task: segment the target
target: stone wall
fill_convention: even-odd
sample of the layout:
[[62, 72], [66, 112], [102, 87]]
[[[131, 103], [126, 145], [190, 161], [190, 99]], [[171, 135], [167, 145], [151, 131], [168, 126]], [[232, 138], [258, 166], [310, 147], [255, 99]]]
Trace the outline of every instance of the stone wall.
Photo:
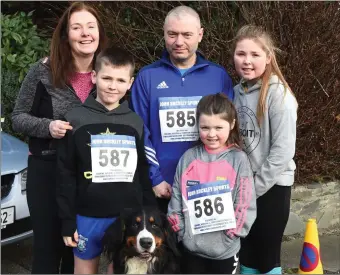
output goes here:
[[312, 183], [308, 185], [301, 186], [294, 186], [292, 190], [291, 210], [288, 223], [284, 235], [288, 236], [296, 234], [304, 234], [306, 222], [309, 218], [314, 218], [317, 222], [319, 234], [327, 233], [331, 233], [334, 231], [340, 231], [340, 182], [331, 182], [327, 183]]

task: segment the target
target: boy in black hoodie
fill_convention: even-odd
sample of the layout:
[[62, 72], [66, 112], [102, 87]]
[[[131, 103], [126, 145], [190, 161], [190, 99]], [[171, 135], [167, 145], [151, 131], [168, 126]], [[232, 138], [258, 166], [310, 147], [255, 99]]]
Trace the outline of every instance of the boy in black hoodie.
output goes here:
[[115, 48], [110, 48], [101, 52], [96, 59], [95, 69], [92, 73], [92, 81], [96, 86], [96, 93], [91, 93], [83, 105], [73, 109], [66, 114], [65, 118], [73, 127], [59, 143], [58, 152], [58, 187], [57, 198], [62, 224], [62, 233], [65, 245], [74, 247], [75, 265], [75, 274], [93, 274], [98, 273], [99, 258], [102, 251], [101, 239], [108, 226], [114, 222], [116, 218], [124, 208], [134, 208], [156, 203], [149, 178], [149, 169], [144, 150], [143, 125], [142, 119], [128, 108], [128, 104], [125, 100], [121, 105], [119, 101], [123, 98], [133, 82], [134, 62], [133, 57], [123, 49]]

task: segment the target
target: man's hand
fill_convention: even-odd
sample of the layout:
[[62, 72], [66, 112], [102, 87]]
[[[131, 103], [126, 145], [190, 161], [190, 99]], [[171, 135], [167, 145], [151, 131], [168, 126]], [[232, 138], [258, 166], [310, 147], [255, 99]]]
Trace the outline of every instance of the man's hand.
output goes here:
[[72, 130], [72, 127], [69, 122], [67, 122], [59, 120], [53, 120], [55, 121], [51, 121], [49, 125], [49, 130], [52, 137], [56, 139], [60, 139], [64, 137], [66, 133], [67, 130]]
[[156, 196], [156, 197], [161, 198], [166, 198], [170, 199], [171, 195], [172, 189], [171, 185], [169, 184], [165, 181], [164, 181], [159, 184], [153, 187], [153, 190]]
[[77, 229], [74, 234], [74, 238], [75, 242], [72, 240], [72, 237], [70, 237], [65, 236], [64, 235], [63, 240], [66, 246], [73, 247], [77, 247], [78, 240], [78, 236]]

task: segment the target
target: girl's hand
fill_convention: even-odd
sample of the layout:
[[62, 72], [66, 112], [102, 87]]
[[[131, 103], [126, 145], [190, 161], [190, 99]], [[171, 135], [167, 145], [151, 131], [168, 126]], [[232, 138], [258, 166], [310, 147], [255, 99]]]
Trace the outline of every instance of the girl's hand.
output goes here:
[[66, 246], [73, 247], [77, 247], [78, 240], [78, 236], [77, 229], [74, 234], [74, 238], [75, 242], [72, 240], [72, 237], [70, 237], [65, 236], [64, 235], [63, 240]]
[[69, 122], [67, 122], [59, 120], [53, 120], [49, 125], [49, 129], [50, 133], [53, 138], [60, 139], [64, 137], [66, 133], [67, 130], [71, 130], [73, 129]]

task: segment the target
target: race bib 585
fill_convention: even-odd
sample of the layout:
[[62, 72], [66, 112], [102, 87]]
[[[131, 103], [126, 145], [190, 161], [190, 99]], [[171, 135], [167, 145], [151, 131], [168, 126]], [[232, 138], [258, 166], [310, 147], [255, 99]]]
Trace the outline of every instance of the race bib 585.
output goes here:
[[161, 133], [163, 142], [197, 141], [198, 137], [198, 131], [196, 125], [196, 109], [198, 102], [201, 98], [199, 95], [194, 97], [163, 97], [159, 98], [159, 113]]

